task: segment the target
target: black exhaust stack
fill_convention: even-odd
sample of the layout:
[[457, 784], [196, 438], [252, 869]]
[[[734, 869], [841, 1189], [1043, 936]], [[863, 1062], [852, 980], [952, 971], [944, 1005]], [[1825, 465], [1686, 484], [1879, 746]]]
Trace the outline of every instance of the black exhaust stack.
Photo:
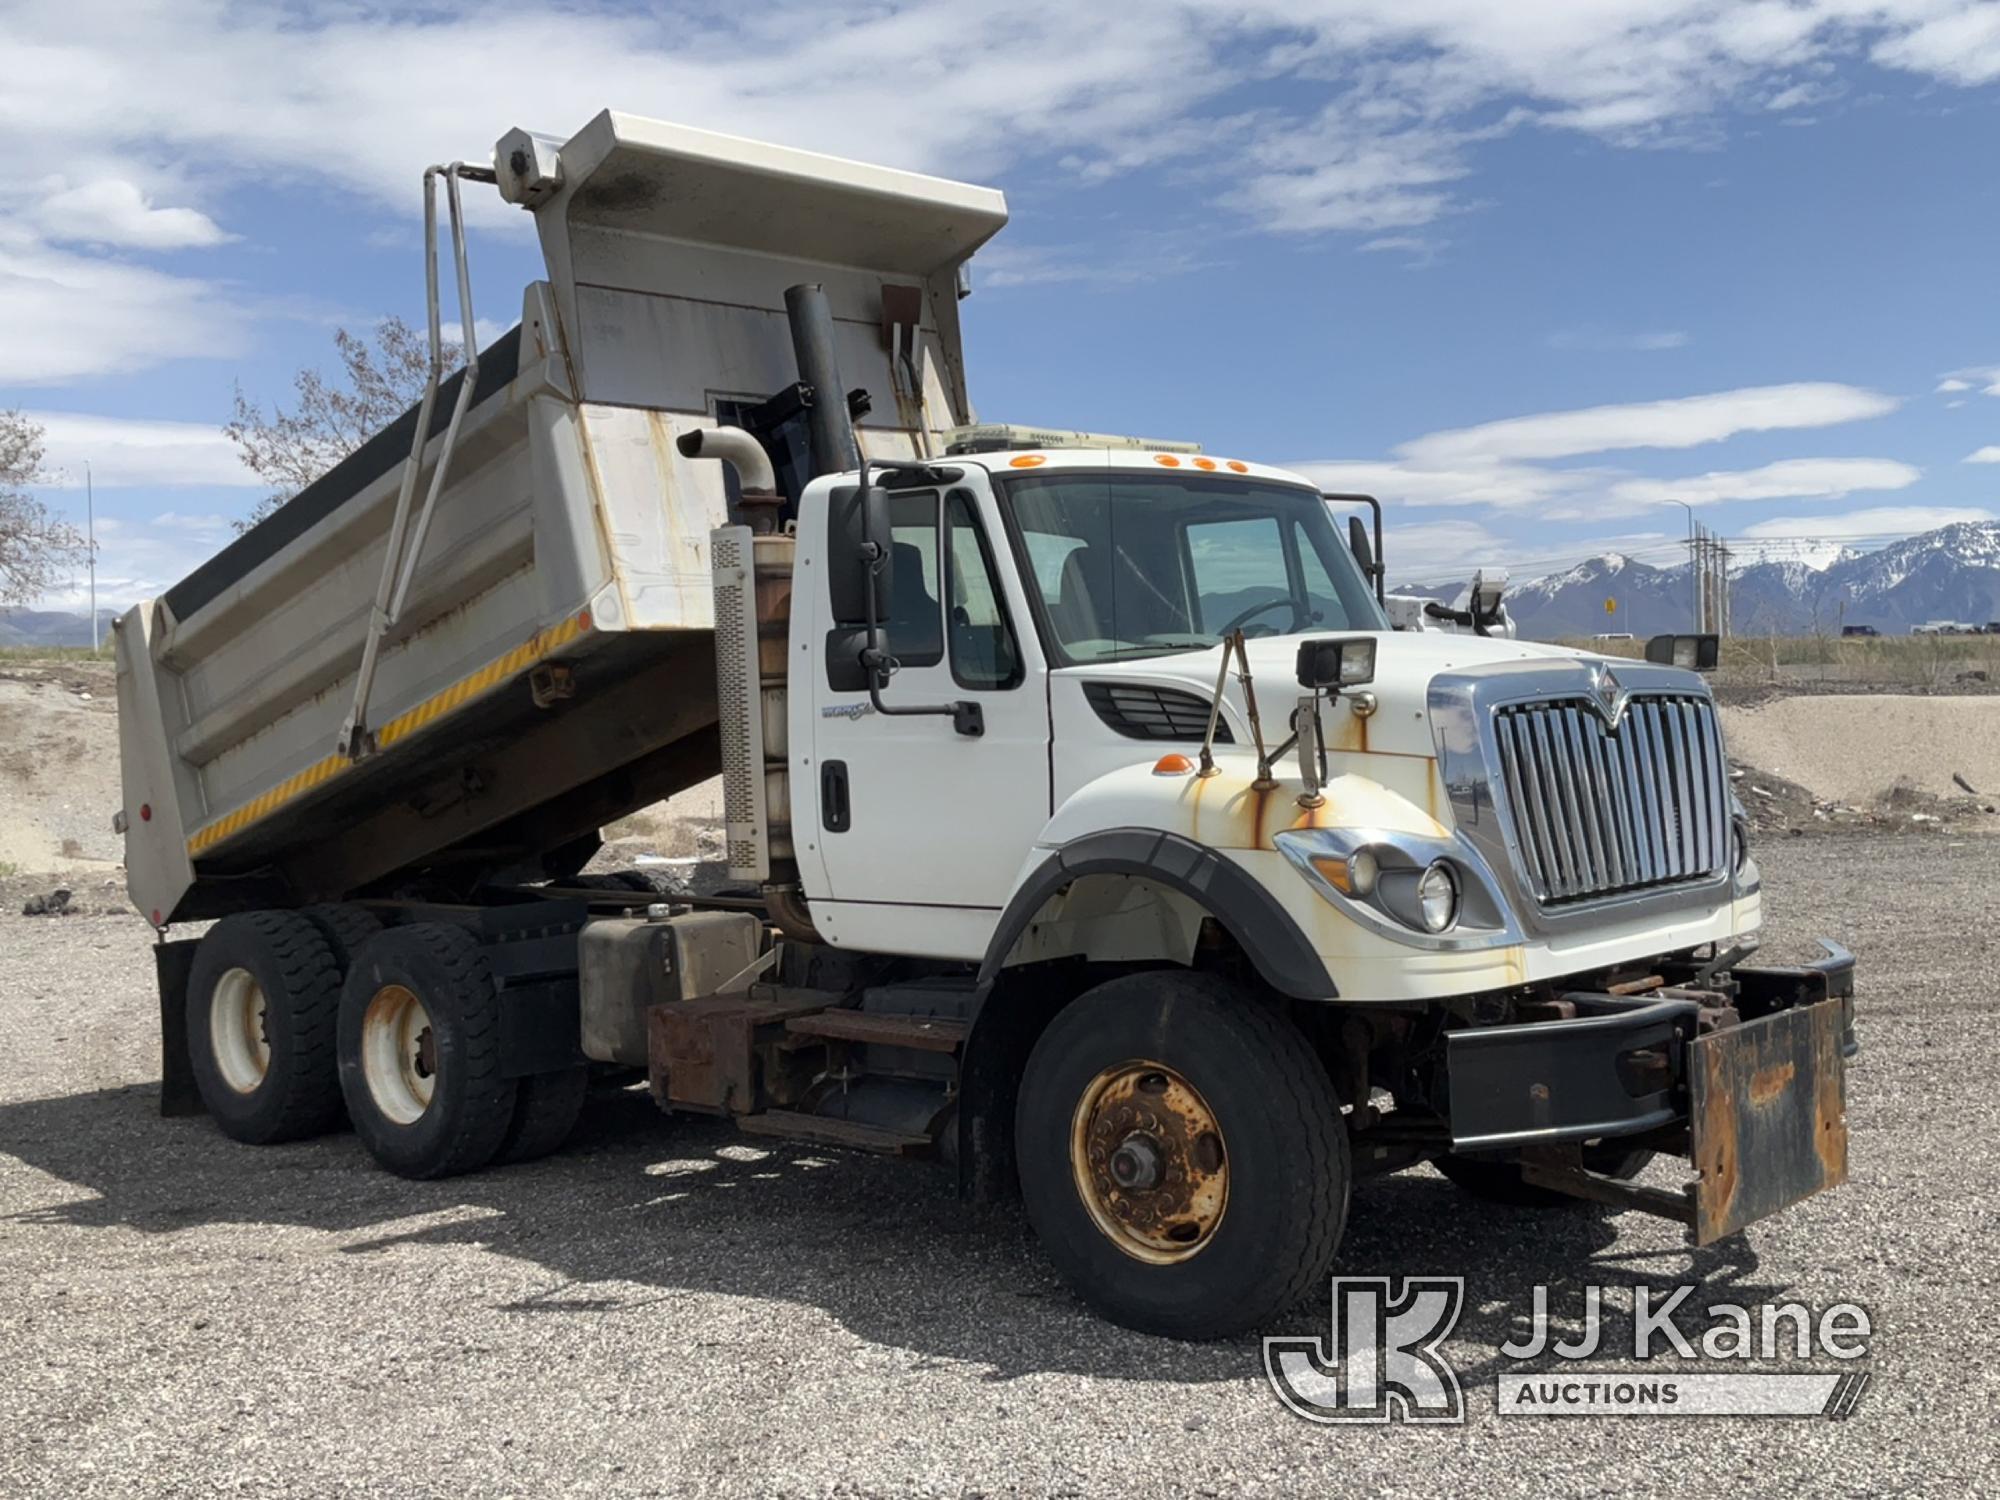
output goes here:
[[811, 389], [812, 397], [808, 411], [813, 476], [857, 469], [860, 455], [835, 353], [833, 318], [822, 285], [804, 284], [788, 288], [784, 296], [801, 381]]

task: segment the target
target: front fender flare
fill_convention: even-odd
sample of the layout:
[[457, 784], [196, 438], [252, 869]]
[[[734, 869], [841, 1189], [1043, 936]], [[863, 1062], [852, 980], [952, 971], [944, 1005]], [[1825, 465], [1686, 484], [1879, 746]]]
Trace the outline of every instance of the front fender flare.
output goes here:
[[1034, 990], [1014, 996], [1016, 1003], [986, 1006], [1012, 949], [1051, 896], [1077, 879], [1100, 874], [1139, 876], [1179, 891], [1208, 911], [1241, 946], [1267, 984], [1289, 997], [1308, 1000], [1334, 1000], [1338, 993], [1323, 963], [1299, 927], [1274, 897], [1239, 867], [1215, 851], [1182, 836], [1153, 829], [1126, 827], [1096, 832], [1062, 844], [1023, 880], [1000, 918], [979, 972], [972, 1028], [961, 1060], [961, 1097], [957, 1126], [957, 1164], [961, 1195], [987, 1201], [1001, 1195], [1013, 1171], [1014, 1090], [1038, 1031], [1069, 996]]
[[1183, 836], [1154, 829], [1127, 827], [1099, 831], [1062, 844], [1020, 884], [999, 920], [979, 972], [979, 992], [986, 995], [999, 977], [1009, 953], [1049, 898], [1063, 887], [1085, 876], [1109, 874], [1143, 877], [1183, 893], [1208, 911], [1240, 945], [1266, 983], [1283, 995], [1302, 1000], [1333, 1000], [1339, 995], [1320, 956], [1285, 908], [1242, 868], [1215, 851]]

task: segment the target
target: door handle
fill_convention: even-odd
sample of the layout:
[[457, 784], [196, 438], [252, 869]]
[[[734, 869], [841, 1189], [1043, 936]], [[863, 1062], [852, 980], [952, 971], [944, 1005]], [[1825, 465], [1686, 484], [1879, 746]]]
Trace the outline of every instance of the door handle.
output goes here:
[[828, 832], [845, 832], [851, 827], [851, 810], [847, 767], [844, 761], [830, 760], [822, 763], [820, 782], [820, 798], [823, 826]]

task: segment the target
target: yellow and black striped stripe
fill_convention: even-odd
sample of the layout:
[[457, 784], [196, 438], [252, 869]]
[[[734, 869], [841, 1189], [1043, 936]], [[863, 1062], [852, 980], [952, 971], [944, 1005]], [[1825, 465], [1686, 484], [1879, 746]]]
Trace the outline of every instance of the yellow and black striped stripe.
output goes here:
[[[548, 629], [385, 723], [376, 733], [377, 749], [384, 749], [442, 719], [475, 698], [578, 638], [592, 627], [587, 610]], [[352, 767], [353, 763], [338, 753], [328, 756], [274, 786], [242, 806], [201, 827], [187, 841], [188, 856], [197, 858], [292, 800], [319, 787]]]

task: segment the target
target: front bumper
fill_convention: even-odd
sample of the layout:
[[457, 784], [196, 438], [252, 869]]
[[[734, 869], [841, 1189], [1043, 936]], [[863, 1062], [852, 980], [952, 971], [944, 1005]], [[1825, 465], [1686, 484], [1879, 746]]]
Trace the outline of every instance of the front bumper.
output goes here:
[[[1450, 1032], [1447, 1038], [1448, 1111], [1454, 1151], [1518, 1153], [1532, 1182], [1584, 1196], [1665, 1214], [1687, 1223], [1696, 1244], [1705, 1244], [1846, 1179], [1845, 1064], [1858, 1050], [1853, 1027], [1853, 956], [1830, 944], [1825, 958], [1798, 968], [1736, 967], [1733, 1006], [1724, 1011], [1673, 985], [1696, 977], [1667, 973], [1668, 987], [1640, 996], [1565, 994], [1566, 1018]], [[1697, 1175], [1681, 1195], [1632, 1186], [1584, 1171], [1582, 1142], [1612, 1141], [1687, 1156]]]

